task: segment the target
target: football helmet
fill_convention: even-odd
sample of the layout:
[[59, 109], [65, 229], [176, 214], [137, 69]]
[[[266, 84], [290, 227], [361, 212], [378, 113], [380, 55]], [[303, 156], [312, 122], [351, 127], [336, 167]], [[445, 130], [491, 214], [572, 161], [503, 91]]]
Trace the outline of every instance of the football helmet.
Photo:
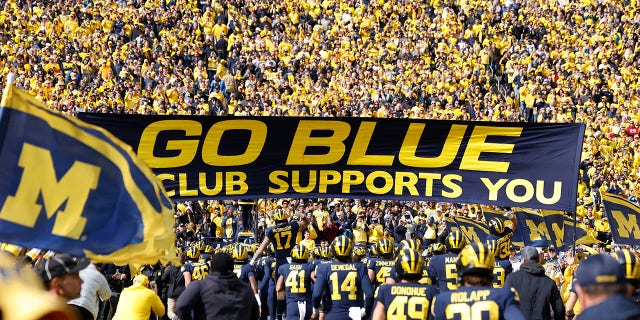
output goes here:
[[610, 254], [618, 261], [618, 262], [624, 266], [625, 271], [625, 275], [628, 280], [640, 281], [640, 263], [637, 258], [632, 252], [627, 249], [621, 249]]
[[200, 255], [200, 251], [195, 247], [189, 247], [186, 252], [186, 254], [187, 258], [192, 259], [198, 259]]
[[493, 218], [487, 223], [490, 232], [495, 235], [500, 236], [505, 232], [505, 227], [504, 223], [501, 219], [497, 218]]
[[454, 252], [459, 252], [465, 247], [466, 243], [466, 241], [463, 234], [459, 231], [454, 231], [449, 233], [446, 239], [445, 244], [447, 250]]
[[307, 262], [310, 256], [309, 250], [308, 250], [306, 246], [298, 244], [294, 246], [291, 252], [291, 257], [293, 261], [300, 262]]
[[474, 243], [464, 247], [459, 254], [458, 260], [456, 264], [459, 279], [468, 274], [479, 274], [492, 276], [492, 273], [495, 260], [495, 256], [489, 249], [485, 243]]
[[389, 255], [393, 253], [393, 244], [390, 240], [385, 238], [385, 239], [380, 240], [377, 244], [377, 246], [378, 254], [382, 256]]
[[353, 243], [346, 235], [342, 235], [335, 238], [331, 244], [331, 252], [333, 256], [338, 259], [351, 259], [351, 254], [353, 247]]
[[423, 267], [424, 263], [423, 259], [418, 251], [411, 249], [403, 249], [399, 251], [395, 260], [395, 269], [399, 279], [418, 280], [422, 278], [423, 272]]
[[446, 252], [446, 248], [445, 248], [444, 244], [437, 242], [435, 243], [434, 243], [429, 246], [429, 250], [432, 255], [438, 255], [442, 254]]
[[288, 220], [287, 217], [286, 213], [281, 209], [275, 209], [273, 212], [273, 220], [276, 222], [285, 222]]
[[239, 244], [237, 244], [233, 247], [232, 254], [232, 258], [237, 261], [244, 261], [248, 259], [248, 252], [247, 248], [243, 245]]

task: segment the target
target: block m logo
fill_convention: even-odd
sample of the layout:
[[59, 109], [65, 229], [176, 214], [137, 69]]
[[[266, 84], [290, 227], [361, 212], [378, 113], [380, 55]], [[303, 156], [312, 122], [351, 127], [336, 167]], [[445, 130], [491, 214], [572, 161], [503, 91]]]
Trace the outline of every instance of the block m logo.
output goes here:
[[[55, 216], [55, 221], [51, 234], [59, 236], [78, 240], [83, 233], [86, 222], [86, 218], [82, 216], [90, 191], [95, 190], [97, 186], [101, 168], [93, 165], [76, 161], [58, 182], [52, 157], [49, 150], [25, 143], [19, 158], [18, 164], [23, 170], [23, 174], [16, 192], [14, 196], [8, 196], [0, 212], [0, 219], [27, 227], [33, 228], [42, 210], [42, 205], [37, 202], [40, 194], [45, 208], [47, 220]], [[59, 209], [65, 204], [64, 210]]]
[[621, 238], [629, 238], [640, 239], [640, 229], [637, 223], [637, 217], [634, 213], [630, 213], [626, 215], [620, 211], [612, 210], [611, 214], [613, 218], [617, 224], [617, 232]]

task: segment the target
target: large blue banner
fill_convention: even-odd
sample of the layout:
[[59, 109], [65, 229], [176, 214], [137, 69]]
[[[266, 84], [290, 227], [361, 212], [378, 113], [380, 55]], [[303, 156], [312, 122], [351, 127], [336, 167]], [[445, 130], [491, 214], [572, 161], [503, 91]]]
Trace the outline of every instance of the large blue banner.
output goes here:
[[251, 117], [131, 116], [92, 114], [80, 114], [82, 120], [103, 127], [130, 145], [163, 182], [170, 196], [176, 199], [195, 198], [326, 197], [409, 199], [554, 209], [573, 211], [576, 205], [575, 201], [584, 125], [574, 123], [548, 124], [471, 122], [404, 119]]

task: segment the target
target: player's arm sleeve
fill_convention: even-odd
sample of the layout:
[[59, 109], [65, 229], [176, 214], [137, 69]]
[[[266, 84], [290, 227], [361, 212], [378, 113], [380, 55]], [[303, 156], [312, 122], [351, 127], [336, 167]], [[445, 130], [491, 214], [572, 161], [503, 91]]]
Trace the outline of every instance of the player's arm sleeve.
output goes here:
[[322, 297], [324, 293], [325, 287], [325, 272], [323, 266], [319, 265], [316, 270], [316, 282], [315, 282], [312, 294], [312, 308], [319, 308]]

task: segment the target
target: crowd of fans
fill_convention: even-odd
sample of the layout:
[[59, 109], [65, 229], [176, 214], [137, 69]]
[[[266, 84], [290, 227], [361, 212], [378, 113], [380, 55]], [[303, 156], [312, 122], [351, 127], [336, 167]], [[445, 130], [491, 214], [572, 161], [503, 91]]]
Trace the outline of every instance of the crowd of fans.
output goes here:
[[[600, 191], [619, 194], [638, 204], [640, 169], [640, 143], [637, 124], [640, 116], [640, 68], [637, 57], [640, 52], [640, 18], [637, 1], [567, 0], [535, 1], [509, 0], [499, 1], [335, 0], [277, 1], [233, 0], [108, 0], [44, 1], [10, 0], [0, 2], [0, 86], [4, 85], [8, 72], [17, 73], [16, 85], [45, 102], [48, 107], [72, 116], [79, 112], [221, 116], [287, 116], [358, 117], [536, 122], [584, 122], [586, 126], [578, 194], [577, 217], [604, 242], [610, 242], [609, 228], [600, 199]], [[176, 205], [176, 232], [181, 246], [202, 237], [236, 241], [248, 231], [260, 241], [271, 222], [269, 213], [279, 207], [293, 215], [306, 215], [313, 223], [304, 238], [330, 240], [343, 233], [352, 237], [355, 243], [376, 243], [383, 238], [401, 239], [417, 238], [428, 243], [437, 239], [444, 214], [468, 216], [482, 221], [480, 206], [468, 204], [337, 199], [263, 199], [247, 207], [236, 202], [198, 201]]]

